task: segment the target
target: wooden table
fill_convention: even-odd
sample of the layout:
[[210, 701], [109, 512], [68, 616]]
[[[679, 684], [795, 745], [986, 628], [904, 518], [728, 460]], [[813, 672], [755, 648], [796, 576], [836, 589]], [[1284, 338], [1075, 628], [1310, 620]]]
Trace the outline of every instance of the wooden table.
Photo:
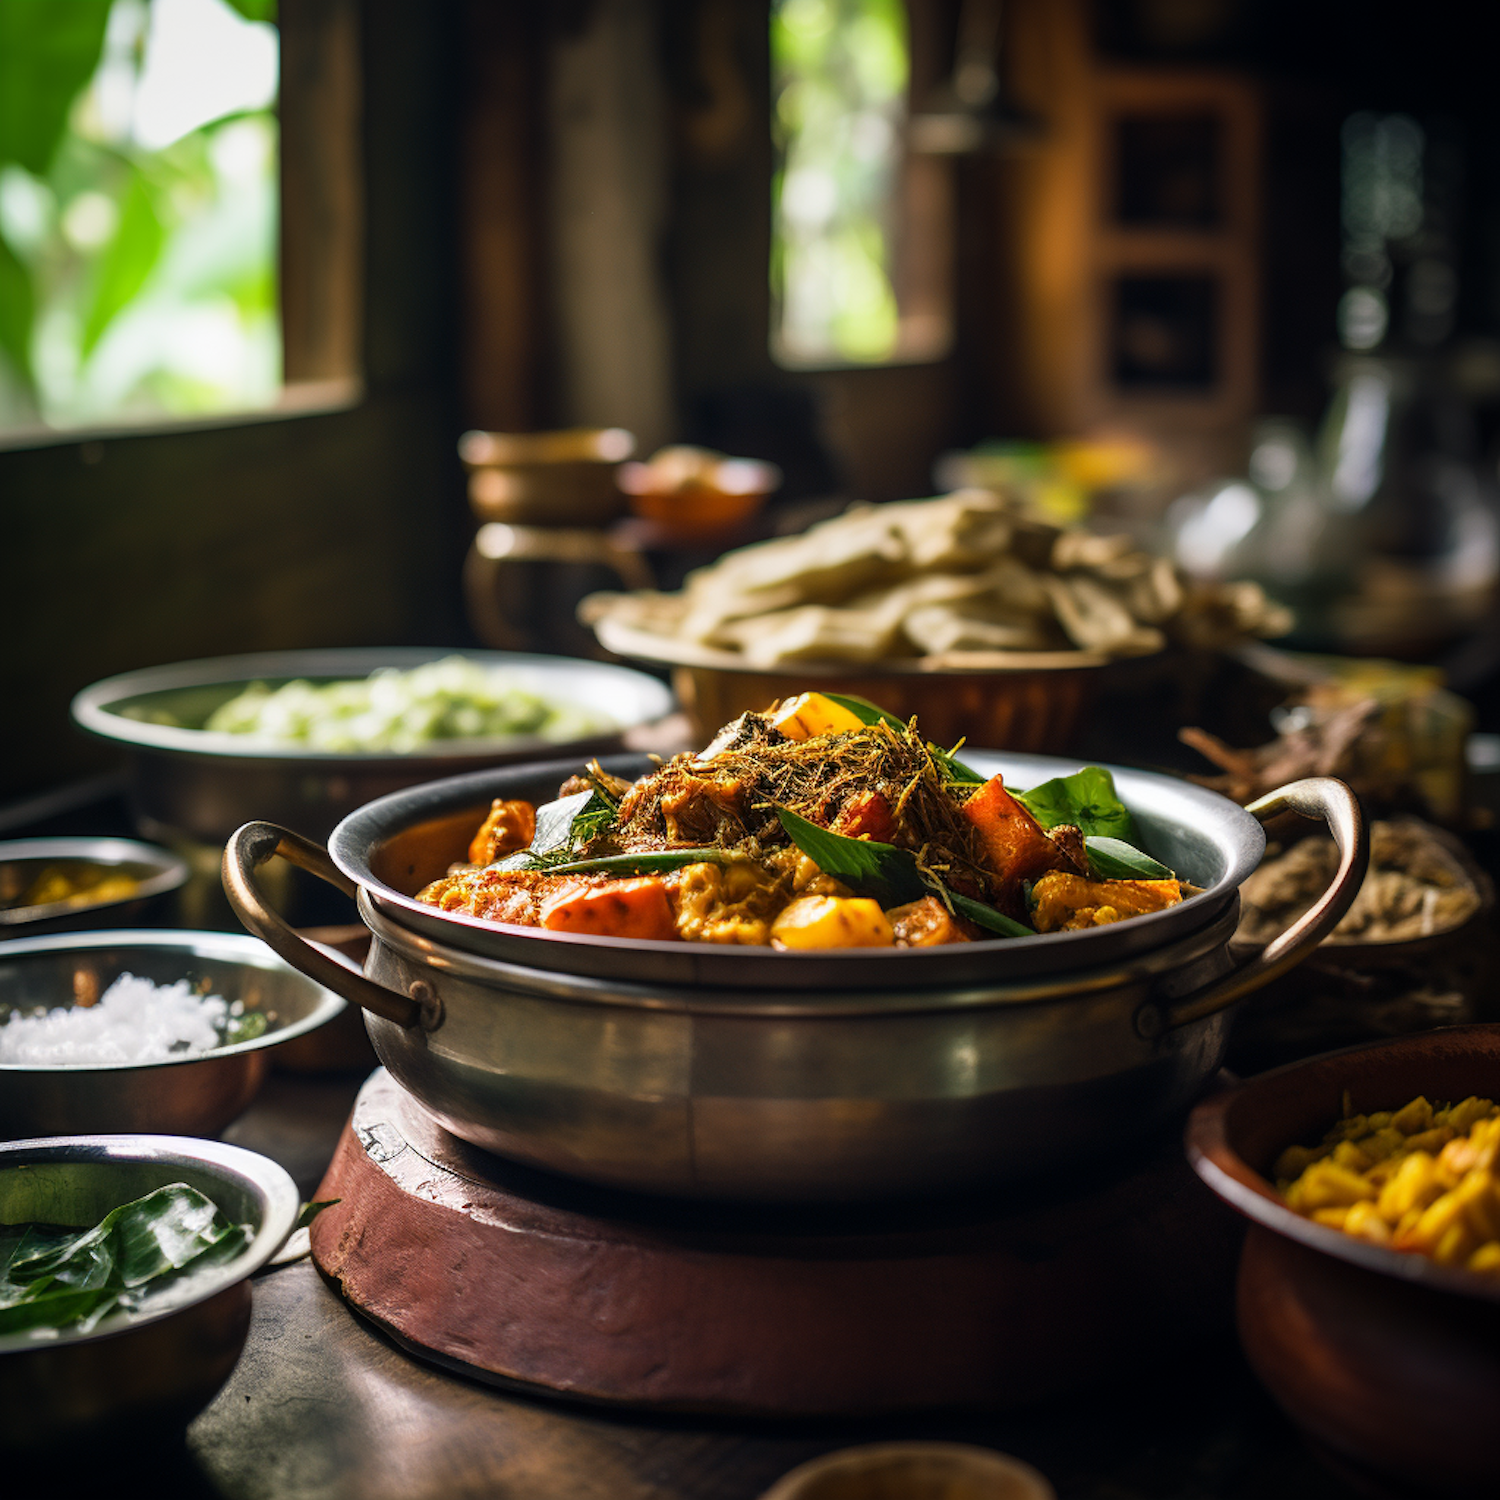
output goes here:
[[[930, 1416], [868, 1424], [729, 1423], [623, 1414], [502, 1392], [418, 1363], [357, 1317], [306, 1259], [258, 1277], [250, 1339], [233, 1377], [181, 1441], [136, 1457], [75, 1455], [41, 1475], [5, 1471], [0, 1491], [17, 1500], [145, 1493], [191, 1500], [445, 1500], [479, 1496], [521, 1500], [753, 1500], [786, 1470], [819, 1453], [858, 1442], [920, 1437], [975, 1442], [1024, 1458], [1050, 1477], [1063, 1500], [1305, 1500], [1346, 1494], [1304, 1448], [1298, 1434], [1261, 1393], [1228, 1334], [1175, 1368], [1161, 1368], [1142, 1350], [1141, 1378], [1126, 1389], [1100, 1387], [1020, 1413]], [[259, 1099], [226, 1137], [279, 1159], [312, 1194], [362, 1076], [310, 1077], [274, 1073]]]
[[[889, 1420], [868, 1425], [715, 1423], [608, 1412], [502, 1392], [415, 1362], [349, 1310], [307, 1259], [258, 1278], [252, 1328], [240, 1363], [224, 1389], [181, 1439], [137, 1455], [58, 1453], [41, 1472], [22, 1473], [0, 1454], [0, 1500], [96, 1500], [147, 1494], [179, 1500], [416, 1500], [479, 1496], [510, 1500], [755, 1500], [778, 1476], [811, 1456], [849, 1444], [898, 1438], [937, 1438], [980, 1443], [1023, 1458], [1049, 1476], [1062, 1500], [1325, 1500], [1354, 1494], [1329, 1475], [1258, 1386], [1229, 1331], [1174, 1367], [1142, 1354], [1140, 1378], [1125, 1389], [1101, 1385], [1027, 1411]], [[335, 1075], [273, 1073], [258, 1100], [225, 1138], [280, 1160], [307, 1196], [313, 1195], [365, 1073]], [[39, 813], [8, 819], [6, 836], [88, 831], [130, 832], [123, 809], [81, 805], [38, 823]], [[1492, 987], [1500, 961], [1484, 966], [1485, 1020], [1497, 1016]], [[1500, 836], [1489, 835], [1480, 853], [1487, 870], [1500, 870]]]

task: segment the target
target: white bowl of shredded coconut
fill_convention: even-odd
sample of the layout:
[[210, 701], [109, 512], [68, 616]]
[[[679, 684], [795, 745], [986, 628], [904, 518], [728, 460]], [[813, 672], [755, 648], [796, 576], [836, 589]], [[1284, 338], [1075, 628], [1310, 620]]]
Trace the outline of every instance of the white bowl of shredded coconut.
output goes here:
[[263, 1080], [273, 1048], [325, 1024], [344, 1009], [344, 1001], [286, 965], [258, 939], [233, 933], [141, 930], [59, 935], [0, 943], [0, 1137], [129, 1132], [215, 1136], [247, 1106]]

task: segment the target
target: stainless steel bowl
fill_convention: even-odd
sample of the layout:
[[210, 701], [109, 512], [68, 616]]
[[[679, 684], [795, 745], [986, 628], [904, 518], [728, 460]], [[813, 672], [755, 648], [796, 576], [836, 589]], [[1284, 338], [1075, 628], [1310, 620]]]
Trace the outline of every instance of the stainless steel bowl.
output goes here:
[[[139, 916], [187, 881], [190, 872], [186, 861], [164, 849], [132, 840], [102, 837], [53, 837], [0, 842], [0, 938], [100, 926]], [[78, 865], [97, 867], [130, 877], [139, 883], [130, 895], [79, 904], [64, 901], [15, 907], [2, 904], [17, 900], [46, 867]]]
[[[1345, 785], [1327, 778], [1296, 783], [1248, 810], [1173, 779], [1115, 767], [1117, 786], [1143, 826], [1147, 846], [1205, 889], [1171, 910], [1088, 931], [924, 949], [811, 952], [562, 936], [457, 917], [411, 900], [411, 893], [458, 856], [490, 797], [532, 795], [561, 769], [555, 765], [460, 778], [385, 798], [339, 825], [330, 854], [270, 824], [247, 825], [225, 847], [225, 888], [243, 921], [304, 971], [365, 1007], [372, 1043], [393, 1076], [454, 1134], [513, 1159], [617, 1187], [694, 1198], [757, 1201], [854, 1200], [950, 1191], [1031, 1175], [1127, 1146], [1184, 1107], [1223, 1058], [1231, 1004], [1304, 957], [1350, 904], [1367, 856], [1358, 805]], [[1264, 846], [1258, 819], [1291, 808], [1327, 820], [1344, 854], [1339, 875], [1316, 908], [1251, 962], [1238, 965], [1227, 949], [1239, 912], [1236, 888]], [[374, 937], [363, 976], [308, 946], [264, 901], [255, 869], [278, 851], [354, 895]], [[1020, 786], [1076, 768], [1075, 763], [972, 752], [965, 761]]]
[[0, 1064], [0, 1138], [124, 1131], [215, 1136], [247, 1107], [262, 1083], [273, 1048], [322, 1026], [344, 1010], [344, 1000], [281, 961], [264, 943], [241, 934], [180, 931], [107, 931], [22, 939], [0, 945], [0, 1022], [16, 1011], [70, 1006], [80, 998], [97, 998], [120, 973], [129, 972], [160, 985], [184, 979], [266, 1015], [269, 1023], [263, 1036], [203, 1053], [138, 1064]]
[[247, 1278], [267, 1263], [293, 1229], [299, 1209], [298, 1189], [284, 1169], [261, 1155], [220, 1143], [151, 1135], [100, 1135], [22, 1140], [0, 1146], [0, 1223], [46, 1222], [88, 1228], [114, 1208], [170, 1183], [184, 1181], [213, 1199], [231, 1221], [251, 1223], [254, 1237], [244, 1251], [197, 1282], [189, 1300], [159, 1310], [114, 1315], [87, 1334], [65, 1331], [40, 1341], [25, 1334], [0, 1335], [0, 1448], [40, 1451], [75, 1440], [117, 1438], [138, 1441], [167, 1427], [185, 1425], [219, 1390], [235, 1366], [248, 1330], [252, 1296]]
[[[122, 747], [127, 753], [131, 809], [146, 836], [201, 841], [220, 847], [234, 829], [249, 819], [271, 817], [324, 838], [342, 817], [375, 797], [441, 776], [569, 751], [581, 757], [621, 749], [626, 733], [662, 719], [672, 711], [672, 692], [659, 680], [628, 668], [580, 659], [495, 652], [395, 648], [290, 651], [185, 662], [112, 677], [84, 689], [73, 701], [73, 717], [82, 728]], [[409, 669], [455, 654], [507, 674], [532, 690], [557, 701], [588, 706], [614, 719], [617, 729], [565, 744], [528, 735], [433, 743], [416, 752], [343, 753], [248, 743], [244, 736], [199, 728], [213, 711], [255, 681], [277, 684], [301, 678], [326, 681], [364, 678], [379, 668]], [[176, 724], [150, 722], [153, 714], [169, 714]]]
[[[1046, 973], [1072, 973], [1154, 950], [1204, 927], [1237, 900], [1237, 888], [1261, 859], [1266, 839], [1257, 818], [1220, 795], [1182, 780], [1124, 767], [1110, 767], [1120, 795], [1135, 815], [1146, 849], [1200, 889], [1191, 898], [1164, 910], [1090, 930], [920, 948], [777, 951], [768, 947], [610, 939], [513, 926], [447, 912], [415, 899], [415, 892], [466, 856], [468, 840], [496, 797], [549, 801], [565, 778], [581, 768], [577, 760], [558, 760], [446, 779], [381, 798], [344, 819], [329, 840], [328, 853], [346, 883], [358, 886], [382, 915], [443, 945], [517, 964], [600, 978], [662, 984], [809, 991], [1004, 983]], [[1008, 786], [1029, 787], [1079, 768], [1076, 760], [965, 748], [964, 762], [985, 776], [1002, 773]], [[620, 756], [601, 760], [616, 775], [632, 779], [654, 768], [646, 756]]]

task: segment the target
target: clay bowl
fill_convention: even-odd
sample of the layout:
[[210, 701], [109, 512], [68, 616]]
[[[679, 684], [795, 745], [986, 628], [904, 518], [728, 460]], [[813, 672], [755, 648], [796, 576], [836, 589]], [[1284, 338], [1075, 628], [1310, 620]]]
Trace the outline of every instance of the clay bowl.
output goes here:
[[657, 466], [645, 463], [623, 463], [617, 477], [620, 489], [628, 496], [631, 510], [637, 515], [656, 524], [666, 534], [685, 541], [714, 537], [744, 525], [761, 509], [767, 497], [781, 485], [783, 475], [777, 466], [756, 460], [724, 459], [707, 464], [702, 475], [685, 484], [666, 484]]
[[1199, 1105], [1190, 1117], [1186, 1145], [1195, 1169], [1212, 1190], [1251, 1221], [1240, 1266], [1237, 1313], [1241, 1340], [1250, 1363], [1277, 1402], [1335, 1468], [1379, 1494], [1496, 1494], [1500, 1484], [1500, 1282], [1364, 1242], [1294, 1214], [1265, 1175], [1286, 1145], [1316, 1142], [1345, 1111], [1344, 1092], [1360, 1113], [1401, 1105], [1419, 1094], [1441, 1101], [1500, 1095], [1500, 1026], [1480, 1025], [1435, 1031], [1330, 1053], [1258, 1076]]
[[530, 433], [467, 432], [460, 441], [459, 451], [468, 473], [471, 510], [479, 521], [528, 525], [594, 527], [607, 525], [623, 512], [626, 500], [616, 482], [619, 464], [633, 453], [636, 439], [622, 428], [586, 428]]
[[1028, 753], [1053, 753], [1065, 749], [1087, 705], [1098, 697], [1112, 663], [1099, 652], [1070, 651], [975, 653], [965, 662], [932, 658], [862, 664], [798, 662], [766, 670], [751, 668], [736, 653], [673, 640], [605, 615], [597, 615], [592, 622], [600, 644], [620, 657], [671, 668], [673, 691], [701, 741], [746, 711], [760, 711], [778, 699], [812, 689], [864, 697], [906, 720], [916, 714], [927, 737], [945, 745], [960, 741]]
[[1056, 1500], [1054, 1487], [1033, 1467], [993, 1450], [970, 1445], [928, 1442], [898, 1442], [841, 1449], [810, 1461], [786, 1474], [760, 1500]]

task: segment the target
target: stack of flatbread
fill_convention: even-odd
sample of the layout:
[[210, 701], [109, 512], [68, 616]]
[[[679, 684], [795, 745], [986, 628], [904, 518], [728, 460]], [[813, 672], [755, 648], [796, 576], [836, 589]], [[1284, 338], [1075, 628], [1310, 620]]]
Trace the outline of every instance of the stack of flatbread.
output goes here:
[[584, 601], [580, 614], [590, 625], [610, 621], [667, 641], [732, 652], [751, 668], [770, 669], [792, 662], [872, 662], [918, 658], [926, 665], [986, 667], [1035, 653], [1082, 652], [1101, 658], [1155, 653], [1172, 641], [1212, 647], [1249, 637], [1284, 634], [1292, 619], [1253, 583], [1190, 585], [1168, 559], [1143, 551], [1129, 537], [1061, 527], [1038, 517], [1009, 497], [984, 489], [965, 489], [934, 499], [856, 506], [799, 534], [738, 548], [689, 576], [681, 592], [595, 595]]

